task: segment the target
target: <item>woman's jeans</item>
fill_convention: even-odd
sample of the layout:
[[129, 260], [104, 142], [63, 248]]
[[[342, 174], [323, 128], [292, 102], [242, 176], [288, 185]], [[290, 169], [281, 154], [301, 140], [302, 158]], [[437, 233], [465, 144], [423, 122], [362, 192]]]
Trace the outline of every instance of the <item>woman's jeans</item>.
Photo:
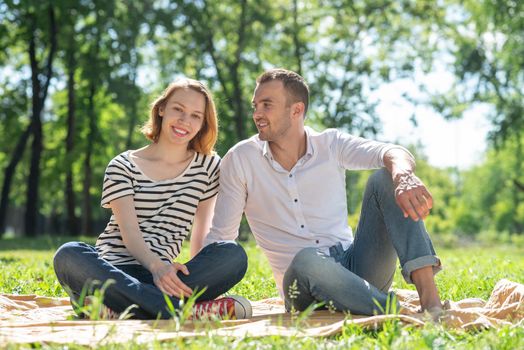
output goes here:
[[[429, 266], [433, 266], [433, 272], [437, 273], [441, 268], [440, 260], [436, 256], [432, 243], [422, 221], [417, 222], [409, 218], [405, 218], [402, 211], [395, 201], [393, 184], [390, 173], [384, 168], [374, 173], [368, 181], [363, 201], [361, 215], [355, 237], [349, 248], [344, 251], [340, 243], [330, 248], [328, 255], [314, 248], [306, 248], [298, 252], [284, 276], [284, 289], [286, 308], [302, 311], [312, 304], [322, 302], [327, 307], [332, 307], [340, 311], [348, 311], [354, 314], [370, 315], [393, 311], [386, 308], [394, 293], [387, 293], [392, 283], [398, 256], [404, 279], [411, 284], [411, 273], [415, 270]], [[398, 307], [398, 303], [389, 305]]]
[[[123, 312], [131, 305], [137, 305], [130, 311], [134, 318], [144, 319], [167, 318], [172, 317], [163, 294], [154, 284], [152, 274], [141, 265], [114, 265], [99, 257], [95, 247], [81, 242], [69, 242], [59, 248], [54, 257], [54, 269], [60, 283], [69, 294], [73, 301], [78, 301], [84, 288], [87, 288], [87, 295], [91, 295], [96, 288], [100, 289], [105, 281], [112, 280], [106, 289], [103, 298], [103, 303], [111, 309], [119, 313]], [[247, 268], [247, 256], [243, 248], [235, 243], [212, 243], [205, 247], [191, 260], [186, 265], [191, 274], [185, 276], [181, 271], [177, 274], [180, 279], [194, 291], [200, 291], [205, 288], [204, 292], [198, 297], [197, 301], [211, 300], [228, 291], [243, 278]], [[174, 308], [178, 308], [180, 300], [174, 297], [169, 297]]]

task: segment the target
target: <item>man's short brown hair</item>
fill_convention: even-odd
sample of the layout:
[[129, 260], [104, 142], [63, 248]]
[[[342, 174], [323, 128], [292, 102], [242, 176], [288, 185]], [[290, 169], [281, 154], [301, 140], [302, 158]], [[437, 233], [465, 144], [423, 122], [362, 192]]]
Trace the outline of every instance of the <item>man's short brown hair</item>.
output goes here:
[[308, 109], [309, 99], [309, 88], [303, 77], [292, 71], [280, 68], [272, 69], [265, 72], [256, 79], [257, 85], [275, 80], [278, 80], [282, 82], [287, 93], [288, 101], [292, 103], [300, 102], [304, 102], [304, 118]]

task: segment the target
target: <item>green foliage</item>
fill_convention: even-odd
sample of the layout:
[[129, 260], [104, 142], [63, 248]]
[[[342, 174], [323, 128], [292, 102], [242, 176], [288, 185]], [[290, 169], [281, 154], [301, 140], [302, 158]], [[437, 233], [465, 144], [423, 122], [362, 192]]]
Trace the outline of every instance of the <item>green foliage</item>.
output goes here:
[[524, 188], [518, 186], [524, 182], [524, 177], [519, 170], [521, 166], [521, 150], [524, 137], [519, 140], [508, 140], [497, 150], [488, 151], [484, 162], [465, 172], [464, 171], [460, 198], [457, 205], [460, 211], [456, 213], [457, 217], [457, 229], [467, 233], [476, 233], [480, 230], [486, 230], [507, 231], [513, 233], [522, 233], [524, 229], [523, 207], [524, 203]]
[[[425, 221], [426, 228], [431, 234], [438, 235], [440, 240], [453, 244], [464, 237], [476, 237], [482, 241], [486, 236], [478, 233], [487, 232], [505, 232], [509, 234], [521, 234], [524, 230], [524, 177], [520, 170], [521, 166], [523, 137], [520, 143], [513, 139], [508, 139], [497, 149], [490, 149], [481, 163], [468, 170], [460, 171], [456, 169], [441, 169], [431, 166], [420, 152], [417, 152], [415, 146], [408, 147], [417, 159], [416, 175], [425, 183], [432, 194], [434, 204], [430, 214]], [[355, 228], [358, 222], [362, 197], [368, 177], [372, 172], [348, 172], [346, 178], [346, 184], [348, 207], [348, 221], [351, 227]]]
[[[420, 153], [417, 173], [429, 187], [435, 199], [435, 207], [426, 222], [429, 232], [473, 235], [483, 230], [524, 231], [524, 198], [522, 149], [524, 65], [522, 50], [524, 8], [521, 2], [509, 0], [455, 1], [359, 1], [283, 0], [260, 5], [251, 1], [205, 1], [137, 2], [92, 0], [83, 2], [52, 1], [59, 25], [57, 54], [54, 65], [54, 75], [43, 115], [43, 149], [41, 165], [39, 210], [45, 220], [41, 232], [74, 234], [65, 225], [67, 211], [65, 186], [67, 169], [72, 168], [76, 216], [85, 216], [87, 203], [98, 226], [89, 234], [96, 234], [109, 214], [98, 205], [104, 169], [111, 158], [127, 149], [140, 147], [148, 142], [136, 130], [148, 118], [148, 105], [168, 83], [182, 75], [204, 80], [214, 93], [220, 117], [220, 131], [217, 151], [222, 156], [235, 142], [256, 132], [250, 117], [250, 100], [257, 75], [269, 67], [286, 67], [300, 72], [310, 84], [311, 102], [306, 123], [318, 129], [336, 127], [359, 135], [372, 136], [381, 130], [371, 93], [384, 83], [397, 79], [416, 77], [420, 71], [431, 72], [444, 58], [458, 79], [452, 90], [422, 102], [433, 105], [444, 117], [457, 118], [477, 102], [492, 106], [492, 145], [484, 163], [467, 172], [431, 167]], [[46, 13], [49, 3], [26, 0], [0, 2], [0, 136], [4, 141], [0, 146], [0, 168], [5, 169], [31, 115], [31, 70], [27, 53], [28, 22], [23, 18], [32, 13]], [[362, 193], [369, 173], [350, 172], [347, 178], [349, 221], [354, 228], [358, 221]], [[30, 155], [25, 152], [15, 173], [9, 196], [10, 209], [24, 209]], [[65, 148], [70, 112], [67, 87], [68, 75], [72, 70], [74, 79], [74, 102], [73, 149], [68, 153]], [[42, 60], [46, 55], [48, 16], [37, 16], [37, 59]], [[86, 170], [86, 154], [91, 150], [91, 168]], [[90, 175], [91, 185], [83, 182]]]
[[458, 197], [456, 181], [454, 181], [453, 176], [456, 172], [452, 169], [441, 169], [431, 166], [423, 156], [419, 156], [413, 148], [412, 153], [416, 156], [417, 162], [416, 174], [427, 186], [433, 197], [433, 207], [430, 214], [424, 222], [429, 233], [446, 233], [453, 232], [455, 228], [454, 214], [456, 198]]
[[524, 5], [522, 1], [504, 0], [482, 0], [454, 1], [446, 1], [453, 9], [454, 14], [448, 14], [441, 25], [443, 46], [452, 56], [451, 68], [458, 79], [453, 89], [445, 94], [434, 99], [434, 106], [447, 117], [461, 117], [464, 111], [476, 103], [484, 103], [493, 107], [491, 118], [493, 126], [489, 137], [497, 144], [513, 136], [520, 137], [524, 128], [524, 87], [524, 47], [522, 38], [524, 37]]
[[[456, 172], [452, 169], [441, 169], [431, 166], [420, 152], [416, 152], [414, 147], [409, 147], [417, 160], [417, 165], [416, 174], [427, 186], [433, 197], [433, 201], [434, 205], [430, 215], [426, 218], [425, 223], [427, 230], [432, 234], [446, 234], [455, 232], [457, 219], [456, 215], [457, 199], [459, 196], [456, 182], [451, 175]], [[348, 171], [346, 175], [346, 189], [349, 215], [348, 216], [348, 223], [354, 230], [357, 226], [360, 214], [362, 199], [366, 184], [369, 177], [373, 171]]]

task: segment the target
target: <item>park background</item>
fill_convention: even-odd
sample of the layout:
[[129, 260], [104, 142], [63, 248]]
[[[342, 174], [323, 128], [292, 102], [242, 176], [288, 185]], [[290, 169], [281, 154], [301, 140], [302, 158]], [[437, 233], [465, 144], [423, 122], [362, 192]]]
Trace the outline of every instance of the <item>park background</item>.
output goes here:
[[[1, 0], [0, 5], [0, 188], [0, 233], [8, 236], [69, 235], [97, 235], [103, 228], [110, 213], [99, 206], [104, 169], [111, 158], [125, 150], [147, 144], [138, 129], [147, 119], [149, 103], [172, 81], [183, 75], [204, 81], [214, 93], [220, 117], [220, 134], [216, 151], [222, 156], [235, 143], [254, 134], [250, 102], [257, 74], [271, 67], [284, 67], [301, 73], [311, 85], [311, 104], [306, 123], [318, 130], [333, 127], [361, 136], [402, 143], [418, 156], [418, 174], [434, 194], [435, 207], [426, 224], [431, 234], [448, 239], [486, 237], [518, 240], [524, 230], [524, 176], [523, 172], [524, 82], [524, 5], [521, 1], [503, 0], [462, 1], [447, 0], [291, 1], [80, 1], [58, 0], [53, 1]], [[368, 174], [352, 172], [347, 175], [349, 223], [356, 225], [363, 187]], [[467, 130], [457, 134], [457, 122], [466, 117], [474, 122], [461, 124], [470, 129], [477, 123], [483, 125], [478, 132]], [[441, 118], [448, 132], [438, 133], [434, 119]], [[243, 226], [241, 238], [249, 237], [247, 227]], [[452, 152], [468, 152], [465, 159]], [[430, 155], [424, 153], [430, 140]]]

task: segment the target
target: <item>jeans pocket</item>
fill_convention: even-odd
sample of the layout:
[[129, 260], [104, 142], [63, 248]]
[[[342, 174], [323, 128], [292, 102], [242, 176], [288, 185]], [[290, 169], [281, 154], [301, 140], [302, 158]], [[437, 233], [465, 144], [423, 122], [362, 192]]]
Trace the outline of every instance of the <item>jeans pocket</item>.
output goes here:
[[344, 258], [344, 250], [342, 245], [339, 241], [338, 243], [334, 245], [329, 248], [329, 254], [335, 261], [335, 262], [343, 264]]

